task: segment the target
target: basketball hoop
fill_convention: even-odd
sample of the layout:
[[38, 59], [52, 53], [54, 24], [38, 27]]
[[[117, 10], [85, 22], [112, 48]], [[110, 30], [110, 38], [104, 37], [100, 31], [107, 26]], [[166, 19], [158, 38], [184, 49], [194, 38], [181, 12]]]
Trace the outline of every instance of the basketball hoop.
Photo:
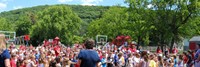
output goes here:
[[0, 31], [0, 34], [4, 34], [5, 38], [5, 41], [8, 43], [14, 42], [16, 37], [16, 32], [10, 31]]
[[104, 45], [107, 41], [107, 36], [105, 35], [97, 35], [96, 38], [96, 44], [97, 42], [96, 48], [100, 47], [97, 45], [100, 44]]
[[96, 38], [96, 42], [99, 43], [103, 43], [103, 44], [107, 42], [107, 36], [105, 35], [97, 35]]

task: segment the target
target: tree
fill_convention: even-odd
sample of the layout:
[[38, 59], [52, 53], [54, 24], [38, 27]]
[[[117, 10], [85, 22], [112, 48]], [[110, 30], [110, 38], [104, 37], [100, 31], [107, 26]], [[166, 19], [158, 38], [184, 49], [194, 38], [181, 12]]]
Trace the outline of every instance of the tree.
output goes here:
[[[187, 31], [185, 30], [190, 30], [192, 29], [187, 27], [193, 27], [194, 24], [196, 24], [189, 21], [192, 20], [196, 17], [199, 16], [200, 6], [200, 1], [196, 0], [126, 0], [127, 4], [128, 3], [130, 11], [135, 10], [139, 10], [142, 8], [151, 12], [145, 12], [145, 16], [143, 17], [147, 18], [146, 20], [150, 21], [155, 28], [151, 32], [152, 34], [150, 35], [154, 35], [157, 34], [154, 39], [159, 39], [158, 41], [163, 47], [163, 44], [171, 42], [170, 49], [171, 50], [174, 45], [174, 43], [177, 43], [181, 41], [183, 37], [184, 38], [185, 38], [191, 35], [193, 35], [194, 34], [189, 32], [191, 32], [192, 31]], [[191, 34], [185, 34], [185, 33], [189, 33]], [[141, 13], [142, 11], [138, 12]]]
[[13, 29], [14, 25], [8, 22], [7, 21], [5, 18], [0, 17], [0, 31], [14, 31], [14, 27]]
[[[33, 15], [29, 12], [28, 12], [24, 15], [20, 15], [16, 21], [15, 22], [16, 27], [15, 30], [17, 34], [17, 36], [25, 35], [29, 34], [29, 31], [31, 27], [34, 23], [36, 21], [35, 18], [33, 20]], [[31, 14], [31, 15], [30, 16], [30, 14]]]
[[142, 2], [138, 1], [138, 2], [134, 0], [130, 0], [126, 2], [128, 2], [130, 1], [129, 7], [127, 12], [129, 13], [129, 20], [128, 20], [130, 24], [129, 24], [130, 26], [128, 27], [131, 27], [135, 33], [134, 32], [135, 38], [136, 40], [138, 45], [137, 46], [138, 49], [139, 45], [149, 45], [150, 39], [149, 41], [150, 36], [149, 35], [151, 34], [150, 31], [156, 28], [151, 24], [153, 23], [147, 20], [148, 18], [147, 13], [152, 12], [149, 10], [147, 10], [147, 7], [145, 7], [148, 3], [144, 1], [140, 1]]
[[103, 14], [102, 18], [96, 20], [92, 22], [91, 22], [87, 30], [88, 30], [88, 31], [87, 35], [91, 37], [91, 36], [94, 37], [97, 35], [106, 35], [111, 38], [114, 38], [119, 35], [131, 35], [132, 37], [133, 32], [129, 30], [131, 30], [132, 29], [127, 29], [128, 24], [127, 20], [128, 22], [128, 13], [126, 12], [126, 8], [121, 7], [117, 6], [113, 6], [115, 7], [112, 7], [107, 11]]
[[32, 26], [31, 30], [30, 31], [31, 36], [33, 40], [35, 40], [36, 43], [36, 40], [40, 40], [38, 41], [41, 42], [45, 39], [52, 39], [57, 36], [61, 38], [61, 42], [65, 44], [72, 44], [73, 40], [74, 37], [78, 37], [76, 36], [79, 32], [81, 21], [81, 20], [76, 14], [71, 11], [71, 8], [70, 8], [66, 6], [51, 6], [53, 7], [46, 8], [44, 11], [40, 12], [39, 11], [38, 17], [38, 21], [36, 21], [36, 24]]
[[[182, 41], [182, 38], [186, 38], [195, 34], [190, 32], [195, 32], [193, 31], [192, 31], [190, 27], [193, 27], [193, 24], [195, 24], [189, 21], [192, 20], [196, 17], [199, 12], [199, 7], [200, 7], [199, 5], [200, 1], [196, 0], [176, 0], [174, 1], [161, 1], [161, 2], [156, 4], [156, 0], [153, 4], [154, 4], [158, 5], [154, 7], [159, 10], [156, 13], [161, 14], [160, 12], [158, 12], [159, 11], [163, 11], [162, 13], [163, 15], [160, 17], [165, 18], [163, 22], [168, 26], [168, 30], [166, 30], [170, 33], [164, 35], [167, 36], [169, 34], [171, 34], [171, 37], [166, 37], [171, 39], [170, 42], [171, 40], [170, 50], [171, 52], [173, 45], [174, 47], [174, 43], [178, 43], [178, 42]], [[160, 4], [164, 4], [165, 5], [160, 5]], [[158, 0], [157, 2], [159, 2]]]

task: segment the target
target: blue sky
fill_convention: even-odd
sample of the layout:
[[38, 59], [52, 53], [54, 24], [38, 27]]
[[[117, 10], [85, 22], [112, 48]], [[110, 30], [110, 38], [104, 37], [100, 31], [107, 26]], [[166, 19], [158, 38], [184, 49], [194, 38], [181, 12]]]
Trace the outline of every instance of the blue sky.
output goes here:
[[36, 6], [41, 5], [47, 5], [62, 4], [67, 4], [82, 5], [95, 5], [110, 6], [120, 4], [122, 6], [126, 6], [126, 3], [125, 5], [124, 0], [0, 0], [0, 12], [12, 10], [19, 9], [23, 8]]

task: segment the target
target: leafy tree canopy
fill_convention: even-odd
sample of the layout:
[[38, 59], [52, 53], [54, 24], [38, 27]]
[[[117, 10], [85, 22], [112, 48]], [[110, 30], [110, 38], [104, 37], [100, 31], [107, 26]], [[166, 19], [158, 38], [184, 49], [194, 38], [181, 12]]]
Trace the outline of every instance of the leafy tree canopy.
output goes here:
[[39, 42], [41, 42], [41, 40], [47, 39], [52, 39], [57, 36], [61, 38], [61, 42], [67, 44], [67, 43], [69, 44], [73, 43], [73, 38], [77, 36], [79, 32], [78, 30], [80, 29], [81, 21], [81, 19], [73, 12], [72, 11], [70, 7], [64, 6], [52, 6], [47, 8], [43, 11], [39, 12], [38, 19], [38, 21], [36, 21], [36, 24], [32, 26], [31, 30], [30, 31], [31, 37], [36, 40], [40, 40]]

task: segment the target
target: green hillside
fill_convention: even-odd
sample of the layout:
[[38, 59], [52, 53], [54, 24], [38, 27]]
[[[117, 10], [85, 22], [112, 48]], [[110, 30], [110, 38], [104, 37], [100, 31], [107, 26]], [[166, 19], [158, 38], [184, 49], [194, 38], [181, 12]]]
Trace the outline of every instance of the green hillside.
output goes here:
[[[63, 5], [57, 5], [60, 6], [66, 6], [71, 7], [72, 11], [76, 13], [82, 20], [86, 22], [90, 22], [95, 19], [100, 18], [102, 14], [103, 13], [110, 8], [108, 7], [110, 6], [89, 6], [73, 5], [67, 5], [61, 4]], [[42, 11], [46, 8], [53, 6], [58, 6], [56, 5], [41, 5], [43, 6], [38, 6], [27, 8], [19, 9], [6, 12], [4, 12], [0, 13], [0, 17], [3, 17], [10, 20], [10, 22], [15, 22], [19, 17], [20, 16], [30, 13], [34, 14], [40, 11]]]
[[[62, 4], [58, 5], [45, 5], [32, 7], [14, 10], [9, 11], [0, 13], [0, 22], [1, 20], [0, 30], [10, 31], [14, 31], [18, 34], [16, 35], [19, 36], [27, 34], [33, 34], [33, 33], [37, 34], [39, 35], [31, 35], [31, 36], [33, 40], [37, 40], [39, 37], [39, 42], [43, 41], [45, 37], [46, 39], [57, 36], [63, 37], [64, 34], [52, 32], [53, 34], [49, 36], [45, 36], [40, 39], [39, 33], [40, 34], [44, 34], [49, 33], [51, 32], [47, 32], [43, 33], [40, 31], [39, 31], [36, 33], [33, 31], [33, 27], [36, 27], [41, 24], [41, 20], [43, 24], [48, 24], [46, 25], [53, 23], [54, 26], [57, 26], [57, 28], [60, 29], [59, 27], [65, 28], [67, 30], [65, 31], [61, 30], [58, 32], [68, 32], [66, 37], [67, 37], [71, 36], [72, 36], [71, 38], [70, 40], [77, 41], [79, 41], [81, 38], [82, 37], [86, 35], [87, 29], [88, 26], [90, 22], [94, 20], [102, 17], [102, 14], [110, 8], [109, 6], [89, 6], [73, 5], [69, 5]], [[47, 20], [52, 20], [48, 22], [44, 20], [46, 16], [50, 16], [52, 17], [47, 18]], [[60, 23], [61, 22], [67, 23], [67, 25], [62, 26], [63, 23]], [[49, 27], [47, 29], [56, 29], [53, 27]], [[53, 16], [57, 18], [58, 19], [54, 19], [52, 16]], [[81, 23], [79, 23], [79, 19], [77, 18], [80, 18]], [[55, 24], [58, 22], [59, 22], [59, 25]], [[66, 39], [64, 43], [66, 43], [67, 40]], [[58, 14], [56, 13], [60, 13], [63, 15]], [[40, 24], [36, 24], [39, 22], [40, 22]], [[70, 16], [70, 14], [72, 15], [74, 16]], [[61, 39], [65, 39], [67, 38], [63, 38]], [[74, 25], [77, 24], [78, 22], [78, 25]], [[35, 28], [36, 30], [38, 29], [36, 28]], [[45, 29], [43, 30], [44, 32], [45, 30]], [[67, 8], [69, 7], [70, 9]], [[76, 27], [78, 28], [73, 28]], [[76, 35], [74, 36], [71, 35]], [[31, 32], [32, 30], [33, 32]], [[69, 40], [69, 38], [67, 39]], [[45, 13], [46, 12], [48, 13]], [[66, 13], [63, 13], [64, 12]], [[71, 13], [68, 13], [69, 12]], [[76, 18], [73, 18], [74, 17]], [[71, 26], [68, 26], [69, 25]], [[66, 28], [67, 27], [69, 28]], [[75, 30], [76, 29], [78, 30]], [[60, 34], [62, 35], [59, 35]]]
[[[19, 28], [19, 24], [21, 27], [24, 27], [25, 25], [23, 25], [25, 24], [21, 25], [21, 22], [27, 22], [31, 21], [32, 23], [31, 25], [26, 25], [27, 26], [29, 26], [30, 28], [32, 24], [33, 24], [37, 21], [38, 13], [42, 12], [45, 9], [49, 7], [58, 6], [66, 6], [70, 7], [72, 11], [80, 17], [83, 23], [82, 22], [81, 34], [84, 34], [86, 31], [86, 29], [90, 22], [98, 18], [101, 18], [102, 14], [111, 7], [107, 6], [89, 6], [73, 5], [66, 5], [63, 4], [59, 5], [46, 5], [38, 6], [27, 8], [19, 9], [6, 12], [2, 12], [0, 13], [0, 17], [6, 19], [6, 22], [11, 25], [14, 29], [10, 29], [8, 30], [16, 31], [18, 36], [26, 34], [30, 33], [29, 32], [27, 28], [27, 27], [25, 31], [23, 28]], [[25, 21], [26, 20], [28, 21]]]

